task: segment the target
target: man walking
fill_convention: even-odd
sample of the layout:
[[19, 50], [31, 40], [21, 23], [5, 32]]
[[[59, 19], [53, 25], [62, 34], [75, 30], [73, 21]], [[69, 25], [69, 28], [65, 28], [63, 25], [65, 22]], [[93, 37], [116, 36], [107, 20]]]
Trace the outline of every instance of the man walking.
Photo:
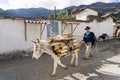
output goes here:
[[95, 44], [96, 40], [96, 38], [93, 32], [90, 31], [91, 28], [88, 26], [85, 28], [86, 32], [85, 31], [84, 36], [83, 40], [85, 43], [86, 49], [85, 58], [83, 59], [87, 60], [88, 58], [93, 56], [93, 54], [91, 50], [92, 46]]
[[120, 27], [118, 27], [117, 34], [117, 38], [120, 39]]

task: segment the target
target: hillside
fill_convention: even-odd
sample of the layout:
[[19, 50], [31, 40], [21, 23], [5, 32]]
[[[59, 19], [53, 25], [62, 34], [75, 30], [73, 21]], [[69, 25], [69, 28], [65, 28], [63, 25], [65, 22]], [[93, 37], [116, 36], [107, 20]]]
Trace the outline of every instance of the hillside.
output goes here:
[[[67, 10], [68, 11], [68, 15], [69, 15], [77, 9], [86, 8], [95, 8], [99, 10], [101, 16], [102, 15], [106, 13], [110, 13], [115, 17], [120, 20], [120, 2], [118, 3], [108, 3], [98, 2], [96, 3], [92, 3], [94, 4], [87, 5], [73, 6], [65, 8], [62, 10], [57, 10], [57, 12], [60, 11], [66, 11]], [[31, 8], [27, 9], [16, 9], [4, 10], [0, 9], [0, 15], [5, 16], [12, 16], [25, 17], [36, 18], [47, 17], [49, 12], [51, 12], [53, 15], [53, 10], [49, 10], [44, 8]]]
[[0, 7], [0, 13], [4, 12], [3, 11]]
[[[21, 17], [34, 18], [39, 18], [48, 16], [48, 14], [49, 10], [44, 8], [30, 8], [28, 9], [17, 9], [13, 10], [15, 9], [6, 10], [1, 12], [0, 15], [5, 16], [15, 16], [13, 17], [17, 16], [15, 17]], [[54, 12], [52, 11], [50, 10], [50, 12]]]
[[91, 5], [86, 5], [74, 6], [65, 8], [64, 10], [66, 10], [70, 13], [71, 13], [78, 9], [85, 8], [94, 8], [98, 10], [99, 10], [99, 15], [102, 15], [106, 13], [110, 13], [111, 14], [115, 17], [120, 20], [120, 2], [118, 3], [110, 3], [96, 2], [98, 3], [89, 4]]

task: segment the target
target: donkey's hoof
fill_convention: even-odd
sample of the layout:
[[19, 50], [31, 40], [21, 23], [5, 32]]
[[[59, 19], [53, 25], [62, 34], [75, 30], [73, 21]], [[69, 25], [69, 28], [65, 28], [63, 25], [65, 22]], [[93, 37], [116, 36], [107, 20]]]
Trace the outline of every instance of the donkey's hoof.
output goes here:
[[66, 67], [64, 67], [64, 69], [69, 69]]
[[75, 67], [75, 64], [73, 63], [71, 63], [71, 66]]
[[79, 65], [75, 64], [70, 65], [73, 67], [77, 67]]
[[73, 64], [70, 66], [74, 67], [77, 65]]
[[54, 75], [56, 74], [51, 74], [52, 77], [56, 76]]
[[75, 64], [75, 68], [76, 67], [79, 65]]
[[72, 65], [74, 65], [74, 63], [69, 63]]

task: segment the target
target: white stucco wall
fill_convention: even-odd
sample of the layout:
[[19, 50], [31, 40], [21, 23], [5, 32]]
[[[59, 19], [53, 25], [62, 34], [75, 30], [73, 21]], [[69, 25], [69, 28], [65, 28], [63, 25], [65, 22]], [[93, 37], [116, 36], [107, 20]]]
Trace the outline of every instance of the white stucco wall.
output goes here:
[[[33, 45], [31, 41], [32, 40], [34, 40], [38, 38], [40, 39], [40, 29], [41, 25], [40, 24], [26, 23], [27, 31], [26, 29], [27, 35], [27, 41], [25, 41], [25, 37], [24, 32], [25, 31], [24, 20], [20, 20], [4, 19], [0, 19], [0, 54], [12, 51], [32, 49]], [[113, 37], [113, 22], [111, 17], [110, 17], [102, 22], [98, 22], [95, 20], [92, 22], [88, 23], [84, 22], [80, 22], [80, 23], [76, 29], [74, 33], [74, 35], [79, 36], [75, 38], [77, 38], [77, 39], [81, 41], [85, 32], [85, 30], [84, 30], [86, 26], [90, 26], [91, 27], [91, 31], [94, 32], [97, 37], [99, 37], [101, 34], [106, 33], [111, 37]], [[47, 38], [47, 28], [46, 26], [42, 36], [42, 39], [46, 40]], [[66, 34], [71, 32], [71, 25], [67, 25], [67, 28], [65, 30], [63, 34]], [[55, 21], [58, 22], [59, 29], [59, 33], [61, 36], [61, 26], [66, 26], [64, 25], [66, 24], [62, 25], [62, 21]], [[74, 29], [76, 25], [73, 25], [73, 27]], [[46, 22], [48, 22], [47, 20]]]
[[[0, 54], [7, 53], [7, 52], [11, 52], [21, 50], [26, 50], [30, 49], [32, 50], [33, 45], [31, 41], [32, 40], [36, 40], [38, 37], [40, 40], [40, 29], [41, 25], [40, 24], [28, 23], [26, 23], [26, 31], [27, 41], [25, 41], [25, 27], [24, 20], [20, 20], [6, 19], [0, 19]], [[45, 40], [47, 39], [47, 26], [46, 24], [44, 31], [42, 35], [42, 39]], [[58, 20], [58, 25], [61, 26], [61, 22], [59, 21]], [[60, 29], [61, 29], [59, 26], [59, 34], [61, 34]], [[43, 27], [44, 25], [44, 24], [42, 25]]]
[[105, 20], [104, 21], [104, 22], [98, 24], [99, 26], [99, 32], [100, 34], [105, 33], [107, 33], [110, 38], [114, 37], [113, 36], [114, 31], [113, 24], [113, 19], [110, 17]]
[[71, 26], [73, 25], [69, 24], [66, 24], [68, 25], [64, 24], [62, 25], [64, 29], [65, 25], [66, 27], [63, 33], [64, 34], [72, 33], [71, 32]]
[[[40, 27], [42, 26], [43, 28], [44, 24], [40, 25], [42, 24], [38, 24], [28, 23], [26, 24], [27, 30], [27, 41], [36, 40], [37, 38], [40, 39]], [[43, 39], [47, 39], [47, 35], [46, 26], [42, 34], [41, 38]]]
[[110, 38], [113, 37], [113, 21], [112, 20], [114, 19], [111, 18], [109, 18], [107, 19], [102, 22], [97, 22], [95, 19], [91, 24], [90, 22], [91, 31], [95, 32], [95, 33], [97, 37], [98, 38], [101, 34], [106, 33]]
[[0, 53], [6, 52], [18, 49], [23, 49], [27, 47], [27, 43], [25, 42], [24, 33], [24, 20], [19, 20], [5, 19], [0, 19]]
[[76, 20], [87, 20], [87, 16], [89, 15], [93, 15], [98, 16], [98, 12], [94, 10], [90, 9], [85, 9], [85, 10], [77, 14], [76, 15]]
[[[108, 34], [108, 35], [111, 39], [113, 36], [113, 32], [114, 30], [113, 25], [113, 21], [111, 20], [113, 20], [110, 16], [109, 18], [105, 20], [102, 22], [98, 22], [95, 20], [92, 22], [88, 23], [84, 22], [80, 22], [80, 23], [76, 29], [74, 33], [74, 35], [79, 36], [77, 37], [76, 37], [80, 42], [83, 38], [83, 36], [86, 31], [84, 30], [86, 26], [87, 26], [91, 27], [91, 31], [94, 32], [97, 38], [102, 34], [104, 33]], [[71, 30], [70, 26], [68, 26], [67, 30], [63, 33], [69, 33]], [[76, 26], [75, 24], [74, 27]]]

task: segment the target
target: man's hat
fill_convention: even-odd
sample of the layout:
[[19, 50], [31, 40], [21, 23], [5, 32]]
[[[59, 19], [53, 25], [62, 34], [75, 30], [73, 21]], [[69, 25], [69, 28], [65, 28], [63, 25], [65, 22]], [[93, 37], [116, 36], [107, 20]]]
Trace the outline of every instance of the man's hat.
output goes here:
[[90, 29], [91, 29], [88, 25], [85, 29], [85, 30]]

